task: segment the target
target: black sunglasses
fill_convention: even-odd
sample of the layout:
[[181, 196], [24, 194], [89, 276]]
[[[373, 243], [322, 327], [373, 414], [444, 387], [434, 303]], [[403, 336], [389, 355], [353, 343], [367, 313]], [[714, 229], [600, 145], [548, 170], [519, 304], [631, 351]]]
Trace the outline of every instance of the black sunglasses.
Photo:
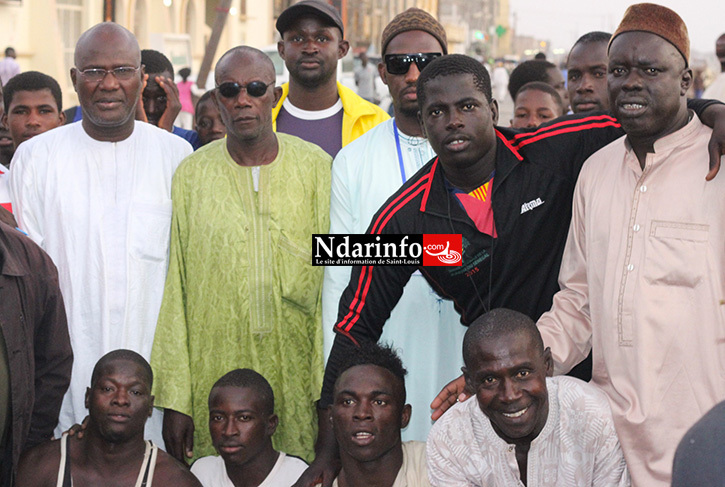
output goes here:
[[417, 66], [419, 71], [421, 71], [434, 59], [441, 56], [441, 53], [417, 53], [413, 54], [390, 54], [384, 56], [387, 71], [391, 74], [396, 75], [406, 74], [414, 61]]
[[275, 81], [267, 84], [262, 81], [253, 81], [246, 85], [242, 85], [236, 82], [226, 82], [219, 85], [217, 89], [222, 96], [226, 98], [236, 98], [242, 90], [246, 90], [249, 95], [253, 97], [262, 97], [266, 92], [269, 86], [274, 85]]

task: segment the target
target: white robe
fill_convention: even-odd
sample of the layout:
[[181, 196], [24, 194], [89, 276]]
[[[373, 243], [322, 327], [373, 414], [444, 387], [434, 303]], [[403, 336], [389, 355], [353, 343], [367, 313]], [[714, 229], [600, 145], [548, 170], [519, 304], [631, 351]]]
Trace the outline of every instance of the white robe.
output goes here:
[[[136, 122], [132, 135], [121, 142], [103, 142], [91, 138], [78, 122], [49, 131], [23, 143], [13, 157], [10, 187], [15, 216], [21, 228], [51, 256], [59, 271], [60, 285], [64, 297], [74, 358], [71, 384], [64, 398], [56, 434], [83, 420], [87, 413], [84, 403], [85, 390], [90, 384], [92, 369], [100, 357], [112, 350], [122, 348], [134, 350], [149, 360], [167, 270], [171, 212], [170, 190], [173, 173], [181, 160], [192, 152], [191, 146], [181, 138], [144, 122]], [[147, 435], [161, 446], [161, 413], [157, 410], [147, 426]]]

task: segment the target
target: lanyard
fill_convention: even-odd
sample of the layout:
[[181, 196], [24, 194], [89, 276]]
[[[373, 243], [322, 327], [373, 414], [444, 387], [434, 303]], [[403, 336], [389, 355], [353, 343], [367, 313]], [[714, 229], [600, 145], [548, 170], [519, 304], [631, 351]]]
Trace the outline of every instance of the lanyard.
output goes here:
[[397, 127], [394, 119], [393, 121], [393, 127], [396, 145], [400, 172], [401, 174], [402, 182], [405, 183], [407, 179], [403, 162], [400, 140]]

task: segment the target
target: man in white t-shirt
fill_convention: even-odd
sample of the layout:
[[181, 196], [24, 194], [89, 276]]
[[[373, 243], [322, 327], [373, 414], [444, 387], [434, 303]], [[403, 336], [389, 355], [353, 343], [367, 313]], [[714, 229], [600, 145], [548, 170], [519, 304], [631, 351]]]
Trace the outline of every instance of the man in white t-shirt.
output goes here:
[[294, 484], [307, 467], [306, 463], [299, 458], [274, 450], [272, 438], [279, 421], [274, 411], [274, 395], [271, 386], [263, 376], [251, 369], [236, 369], [226, 374], [215, 383], [209, 395], [209, 429], [213, 444], [220, 456], [209, 456], [201, 458], [192, 465], [191, 470], [205, 487], [239, 487], [243, 486], [274, 487], [288, 487]]

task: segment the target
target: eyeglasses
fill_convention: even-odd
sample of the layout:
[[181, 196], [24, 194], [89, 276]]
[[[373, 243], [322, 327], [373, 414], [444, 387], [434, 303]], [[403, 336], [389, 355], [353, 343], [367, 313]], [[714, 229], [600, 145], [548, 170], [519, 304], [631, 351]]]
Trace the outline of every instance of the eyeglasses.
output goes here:
[[274, 82], [267, 84], [262, 81], [252, 81], [246, 85], [242, 85], [236, 82], [226, 82], [219, 85], [217, 89], [222, 96], [226, 98], [236, 98], [242, 90], [246, 90], [249, 95], [253, 97], [262, 97], [266, 92], [269, 86], [274, 85]]
[[117, 80], [122, 81], [128, 80], [132, 78], [141, 67], [122, 66], [109, 70], [98, 68], [91, 68], [83, 70], [76, 69], [85, 79], [91, 82], [99, 82], [103, 80], [107, 74], [112, 74]]
[[434, 59], [441, 56], [441, 53], [416, 53], [414, 54], [393, 54], [385, 55], [385, 62], [388, 73], [395, 75], [399, 75], [406, 74], [414, 61], [417, 66], [419, 71], [421, 71]]

